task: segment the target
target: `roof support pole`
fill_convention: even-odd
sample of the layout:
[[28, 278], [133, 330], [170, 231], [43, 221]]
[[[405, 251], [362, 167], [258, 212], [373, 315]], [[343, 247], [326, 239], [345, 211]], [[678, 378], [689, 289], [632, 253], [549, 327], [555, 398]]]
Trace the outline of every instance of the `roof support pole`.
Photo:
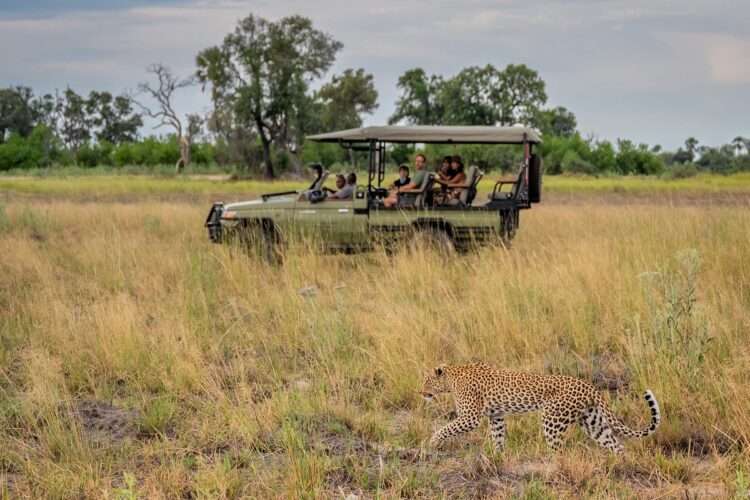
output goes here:
[[374, 140], [369, 142], [369, 150], [368, 173], [368, 192], [371, 192], [373, 188], [373, 183], [377, 166], [376, 149], [376, 143]]

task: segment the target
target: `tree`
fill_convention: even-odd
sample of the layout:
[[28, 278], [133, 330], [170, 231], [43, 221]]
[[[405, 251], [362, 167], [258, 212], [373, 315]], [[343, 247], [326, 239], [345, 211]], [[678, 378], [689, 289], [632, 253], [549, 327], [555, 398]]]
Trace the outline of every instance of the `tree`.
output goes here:
[[743, 148], [745, 148], [746, 141], [743, 137], [739, 136], [736, 136], [732, 141], [737, 156], [740, 156]]
[[537, 113], [537, 117], [534, 121], [544, 135], [550, 135], [560, 137], [571, 137], [576, 133], [577, 119], [573, 113], [564, 107], [559, 106], [554, 108], [541, 110]]
[[60, 126], [60, 133], [63, 140], [68, 147], [75, 153], [92, 138], [90, 132], [92, 126], [92, 122], [86, 108], [86, 100], [68, 87], [63, 94], [63, 98], [59, 101], [61, 125]]
[[434, 75], [428, 77], [422, 68], [417, 68], [406, 71], [399, 79], [397, 86], [402, 92], [396, 104], [396, 109], [389, 119], [389, 125], [404, 121], [409, 124], [424, 125], [437, 125], [442, 123], [444, 113], [438, 98], [438, 93], [443, 84], [442, 77]]
[[97, 141], [105, 141], [115, 145], [124, 142], [132, 142], [136, 140], [138, 130], [143, 124], [141, 115], [133, 112], [133, 101], [127, 96], [122, 95], [113, 98], [112, 93], [92, 91], [86, 104], [88, 113], [91, 117], [92, 124], [99, 128], [96, 134]]
[[181, 79], [173, 74], [168, 67], [160, 63], [154, 63], [147, 68], [147, 72], [155, 76], [158, 84], [154, 87], [148, 82], [143, 82], [138, 85], [138, 93], [147, 95], [157, 103], [157, 108], [151, 108], [135, 100], [132, 101], [142, 109], [146, 115], [158, 121], [154, 128], [165, 126], [173, 128], [180, 146], [180, 158], [175, 165], [178, 173], [190, 163], [190, 135], [185, 133], [186, 131], [182, 120], [176, 111], [174, 105], [174, 96], [176, 91], [194, 85], [196, 81], [194, 75]]
[[362, 114], [371, 114], [378, 106], [377, 101], [378, 93], [374, 86], [373, 75], [367, 73], [361, 68], [355, 71], [347, 68], [342, 75], [335, 75], [330, 82], [322, 86], [316, 95], [323, 107], [322, 124], [324, 129], [329, 130], [344, 129], [360, 127], [363, 123]]
[[57, 90], [54, 95], [50, 94], [46, 94], [42, 96], [34, 98], [31, 103], [33, 117], [36, 125], [44, 125], [54, 135], [59, 135], [58, 127], [60, 119], [60, 114], [62, 109], [61, 100]]
[[428, 77], [422, 68], [411, 69], [400, 77], [398, 83], [401, 94], [396, 104], [396, 110], [390, 118], [389, 123], [405, 122], [415, 124], [513, 125], [520, 122], [530, 125], [534, 124], [539, 114], [540, 107], [545, 104], [547, 99], [544, 82], [535, 71], [523, 65], [510, 65], [500, 71], [490, 64], [483, 67], [469, 67], [447, 80], [435, 75]]
[[664, 164], [661, 158], [649, 150], [647, 144], [640, 144], [636, 147], [631, 140], [618, 139], [618, 151], [616, 159], [616, 167], [620, 174], [626, 174], [651, 175], [661, 173], [664, 169]]
[[499, 121], [501, 125], [512, 125], [517, 123], [532, 124], [540, 109], [547, 101], [547, 97], [544, 82], [536, 71], [529, 68], [525, 65], [514, 65], [510, 64], [499, 75], [497, 84], [494, 88], [492, 98], [499, 109]]
[[693, 137], [689, 137], [685, 142], [685, 149], [689, 156], [689, 161], [691, 162], [695, 160], [695, 155], [699, 141]]
[[701, 167], [716, 172], [726, 172], [731, 168], [734, 158], [734, 146], [727, 144], [720, 147], [701, 147], [701, 156], [696, 163]]
[[447, 125], [496, 125], [499, 115], [497, 103], [493, 99], [493, 91], [498, 82], [499, 73], [493, 66], [488, 65], [482, 68], [478, 67], [469, 67], [464, 69], [452, 78], [445, 80], [439, 89], [438, 98], [443, 114], [441, 122]]
[[4, 142], [7, 135], [14, 133], [24, 137], [28, 136], [34, 128], [34, 116], [31, 104], [33, 93], [31, 89], [27, 87], [18, 86], [0, 89], [0, 144]]
[[210, 47], [200, 52], [197, 57], [197, 76], [204, 85], [210, 82], [212, 89], [212, 99], [217, 106], [229, 103], [237, 121], [244, 126], [252, 126], [259, 137], [263, 146], [264, 174], [268, 179], [275, 176], [270, 147], [275, 143], [283, 149], [289, 149], [290, 127], [299, 122], [297, 118], [309, 108], [310, 101], [307, 91], [312, 80], [320, 77], [329, 69], [342, 45], [327, 34], [313, 28], [311, 20], [300, 16], [285, 17], [276, 22], [271, 22], [259, 17], [251, 15], [239, 21], [234, 32], [226, 36], [221, 46]]

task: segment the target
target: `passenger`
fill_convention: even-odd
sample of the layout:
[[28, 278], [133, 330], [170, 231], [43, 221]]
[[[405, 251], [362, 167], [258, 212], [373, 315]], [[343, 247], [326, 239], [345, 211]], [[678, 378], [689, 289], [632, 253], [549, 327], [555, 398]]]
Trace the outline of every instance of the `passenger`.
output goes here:
[[320, 180], [323, 174], [323, 170], [322, 165], [318, 164], [313, 164], [310, 168], [315, 172], [316, 176], [315, 180], [312, 183], [308, 189], [309, 190], [314, 190], [317, 184]]
[[453, 177], [454, 173], [451, 167], [452, 157], [450, 156], [445, 156], [442, 161], [441, 167], [438, 171], [438, 180], [449, 181]]
[[347, 200], [352, 199], [356, 188], [357, 179], [356, 174], [351, 172], [344, 181], [344, 176], [339, 174], [336, 179], [337, 191], [333, 191], [329, 194], [328, 199], [343, 200]]
[[455, 181], [454, 177], [459, 174], [459, 169], [463, 172], [463, 164], [461, 156], [455, 154], [451, 159], [451, 169], [452, 173], [451, 182]]
[[441, 202], [450, 204], [455, 202], [454, 200], [459, 199], [461, 193], [465, 187], [465, 183], [467, 178], [465, 173], [463, 164], [460, 157], [454, 157], [453, 165], [455, 165], [455, 174], [451, 180], [447, 182], [437, 180], [445, 188], [445, 192]]
[[395, 189], [403, 187], [407, 185], [411, 182], [409, 175], [409, 169], [406, 164], [402, 164], [399, 168], [399, 178], [395, 180], [393, 184], [392, 183], [392, 188]]
[[301, 201], [309, 201], [311, 197], [311, 193], [316, 190], [316, 187], [320, 181], [323, 175], [323, 169], [321, 164], [310, 164], [310, 169], [314, 172], [316, 176], [308, 189], [301, 191], [298, 200]]
[[383, 200], [385, 207], [390, 208], [397, 205], [399, 193], [411, 192], [420, 190], [427, 174], [425, 169], [427, 161], [426, 156], [420, 152], [415, 158], [415, 175], [407, 185], [393, 189], [388, 197]]

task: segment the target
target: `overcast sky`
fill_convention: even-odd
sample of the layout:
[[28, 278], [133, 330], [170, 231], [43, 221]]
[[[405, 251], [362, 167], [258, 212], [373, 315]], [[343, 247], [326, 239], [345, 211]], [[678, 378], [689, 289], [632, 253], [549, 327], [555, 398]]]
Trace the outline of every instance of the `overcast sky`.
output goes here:
[[[385, 123], [397, 97], [396, 80], [405, 70], [416, 67], [448, 76], [469, 65], [524, 63], [540, 72], [547, 85], [550, 106], [564, 105], [576, 113], [581, 131], [607, 140], [621, 137], [676, 148], [690, 135], [707, 144], [726, 143], [739, 134], [750, 138], [750, 0], [469, 0], [461, 2], [434, 0], [275, 0], [271, 1], [83, 0], [0, 0], [0, 85], [26, 84], [41, 93], [69, 86], [81, 94], [96, 89], [118, 92], [132, 89], [146, 77], [145, 66], [161, 61], [183, 76], [195, 70], [194, 57], [199, 50], [220, 43], [240, 18], [252, 13], [274, 20], [295, 12], [312, 18], [316, 27], [328, 32], [345, 44], [332, 71], [361, 67], [374, 74], [381, 107], [365, 121], [369, 124]], [[179, 103], [184, 112], [208, 110], [209, 99], [196, 88], [185, 93]]]

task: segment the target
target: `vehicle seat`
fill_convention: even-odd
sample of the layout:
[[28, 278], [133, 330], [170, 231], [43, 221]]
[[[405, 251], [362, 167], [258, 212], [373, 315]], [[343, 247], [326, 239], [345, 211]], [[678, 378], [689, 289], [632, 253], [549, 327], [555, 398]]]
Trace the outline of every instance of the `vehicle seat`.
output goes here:
[[471, 205], [476, 195], [478, 183], [485, 174], [476, 166], [470, 166], [464, 186], [459, 187], [461, 190], [458, 200], [460, 205], [469, 207]]
[[[305, 190], [300, 193], [299, 200], [304, 201], [318, 202], [324, 200], [324, 196], [321, 197], [320, 193], [330, 173], [331, 172], [327, 171], [323, 171], [320, 177], [313, 185], [310, 189]], [[316, 193], [316, 194], [311, 196], [312, 193]]]
[[398, 208], [423, 208], [426, 202], [428, 205], [430, 201], [428, 198], [432, 193], [432, 187], [434, 183], [435, 175], [433, 174], [427, 174], [419, 190], [403, 193], [399, 193], [398, 200]]
[[318, 179], [312, 188], [311, 191], [317, 190], [321, 190], [323, 187], [330, 173], [328, 170], [322, 172], [320, 179]]
[[[488, 196], [490, 200], [497, 199], [517, 199], [525, 186], [525, 177], [527, 166], [522, 164], [516, 177], [507, 178], [502, 178], [497, 181], [492, 191]], [[510, 185], [512, 186], [510, 191], [501, 191], [505, 185]]]

